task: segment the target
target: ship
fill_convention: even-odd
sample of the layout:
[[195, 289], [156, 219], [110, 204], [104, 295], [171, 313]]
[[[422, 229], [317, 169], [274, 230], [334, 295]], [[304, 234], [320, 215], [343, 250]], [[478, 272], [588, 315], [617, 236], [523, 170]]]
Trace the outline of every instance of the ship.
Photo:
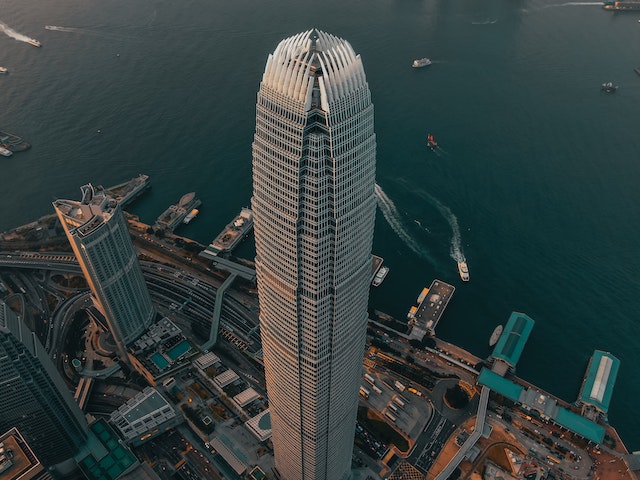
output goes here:
[[425, 57], [426, 58], [417, 59], [413, 61], [412, 66], [414, 68], [419, 68], [427, 66], [432, 64], [431, 60]]
[[8, 69], [5, 67], [0, 66], [0, 74], [4, 74], [8, 73]]
[[603, 4], [603, 9], [611, 11], [640, 11], [640, 1], [608, 1]]
[[193, 208], [190, 213], [186, 215], [183, 221], [184, 224], [189, 224], [191, 220], [197, 216], [200, 210]]
[[460, 276], [463, 281], [469, 281], [470, 275], [469, 277], [469, 272], [468, 267], [466, 262], [463, 258], [462, 260], [457, 262], [458, 270]]
[[637, 66], [634, 70], [639, 76], [640, 74], [640, 65], [638, 68]]
[[612, 82], [606, 82], [601, 85], [601, 90], [602, 90], [608, 93], [614, 93], [618, 88], [618, 86], [613, 84]]
[[372, 285], [376, 287], [381, 285], [389, 271], [389, 268], [385, 266], [381, 266], [377, 273], [376, 274], [372, 282]]
[[3, 147], [0, 147], [0, 155], [4, 156], [5, 157], [9, 157], [13, 155], [13, 152]]
[[26, 41], [26, 42], [33, 46], [37, 47], [41, 47], [42, 45], [40, 42], [35, 39], [31, 38]]
[[32, 146], [22, 138], [16, 135], [12, 134], [8, 132], [0, 131], [0, 146], [12, 152], [18, 152], [23, 151], [28, 149]]
[[502, 325], [498, 325], [494, 330], [490, 338], [489, 342], [489, 346], [492, 347], [497, 343], [501, 335], [503, 330], [503, 326]]
[[429, 148], [434, 149], [438, 147], [438, 144], [436, 140], [435, 139], [434, 135], [429, 133], [427, 136], [427, 145]]

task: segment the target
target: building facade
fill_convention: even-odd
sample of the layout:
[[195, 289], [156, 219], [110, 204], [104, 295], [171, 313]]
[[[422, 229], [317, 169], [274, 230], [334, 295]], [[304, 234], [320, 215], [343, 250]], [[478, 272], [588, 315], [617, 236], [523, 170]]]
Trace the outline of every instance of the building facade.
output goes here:
[[88, 429], [85, 418], [39, 340], [4, 302], [0, 303], [0, 431], [5, 431], [14, 427], [19, 430], [42, 463], [48, 467], [71, 459], [86, 442]]
[[372, 269], [371, 251], [376, 203], [374, 190], [376, 147], [373, 106], [361, 59], [346, 41], [321, 31], [311, 30], [283, 40], [268, 58], [257, 99], [255, 133], [253, 147], [253, 188], [252, 207], [255, 219], [256, 265], [260, 303], [260, 320], [276, 467], [285, 480], [349, 479], [367, 320], [368, 295]]
[[96, 306], [105, 317], [122, 359], [127, 361], [126, 347], [139, 338], [155, 319], [155, 312], [137, 257], [127, 226], [126, 220], [117, 202], [108, 196], [104, 189], [87, 184], [81, 187], [82, 201], [56, 200], [53, 205], [91, 289]]

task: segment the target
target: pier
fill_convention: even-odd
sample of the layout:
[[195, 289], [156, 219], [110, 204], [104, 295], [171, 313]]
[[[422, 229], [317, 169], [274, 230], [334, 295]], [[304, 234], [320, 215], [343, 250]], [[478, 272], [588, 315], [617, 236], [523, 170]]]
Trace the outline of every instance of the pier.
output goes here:
[[412, 328], [410, 335], [411, 339], [422, 340], [425, 334], [435, 335], [435, 330], [455, 290], [455, 287], [440, 280], [436, 279], [432, 283], [428, 289], [424, 289], [418, 298], [418, 305], [411, 308], [408, 316], [409, 324]]
[[150, 184], [148, 175], [141, 174], [128, 181], [106, 189], [110, 196], [113, 198], [123, 207], [130, 203], [143, 193], [150, 188]]
[[249, 208], [243, 208], [238, 216], [234, 218], [204, 251], [199, 254], [202, 257], [213, 260], [220, 254], [233, 251], [246, 235], [250, 232], [253, 227], [253, 211]]
[[195, 192], [191, 192], [182, 196], [178, 204], [172, 205], [159, 216], [154, 227], [160, 229], [167, 231], [172, 232], [182, 223], [188, 214], [203, 203], [196, 197]]

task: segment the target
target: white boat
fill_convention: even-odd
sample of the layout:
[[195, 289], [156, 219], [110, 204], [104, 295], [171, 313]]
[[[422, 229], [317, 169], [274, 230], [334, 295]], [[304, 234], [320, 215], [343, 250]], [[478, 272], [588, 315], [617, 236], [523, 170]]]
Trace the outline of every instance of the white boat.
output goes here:
[[32, 38], [31, 38], [27, 40], [27, 44], [28, 43], [36, 47], [40, 47], [42, 46], [40, 42]]
[[490, 338], [489, 342], [489, 346], [492, 347], [497, 343], [501, 335], [503, 330], [503, 326], [502, 325], [498, 325], [494, 330]]
[[459, 273], [460, 276], [463, 281], [469, 281], [469, 272], [468, 267], [466, 263], [466, 261], [462, 260], [457, 262], [458, 269]]
[[13, 152], [3, 147], [0, 147], [0, 155], [7, 157], [9, 157], [13, 155]]
[[0, 74], [4, 74], [8, 73], [8, 69], [5, 67], [0, 66]]
[[413, 61], [412, 67], [415, 68], [419, 68], [427, 66], [432, 64], [431, 60], [425, 57], [426, 58], [417, 59]]
[[382, 284], [382, 283], [389, 271], [389, 268], [385, 266], [381, 266], [374, 277], [373, 282], [372, 280], [372, 285], [376, 287]]
[[198, 209], [192, 209], [190, 213], [186, 215], [186, 216], [183, 221], [184, 225], [185, 224], [191, 223], [189, 222], [198, 215], [199, 211]]

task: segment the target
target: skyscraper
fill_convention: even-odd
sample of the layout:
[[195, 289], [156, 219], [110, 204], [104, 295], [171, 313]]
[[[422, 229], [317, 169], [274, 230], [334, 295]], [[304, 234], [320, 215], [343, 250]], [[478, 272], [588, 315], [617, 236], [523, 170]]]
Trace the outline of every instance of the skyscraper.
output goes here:
[[102, 188], [88, 184], [81, 187], [82, 201], [56, 200], [53, 205], [93, 294], [94, 301], [105, 317], [115, 341], [122, 359], [127, 361], [126, 346], [133, 342], [148, 328], [155, 318], [155, 313], [128, 230], [126, 220], [117, 202], [108, 196]]
[[321, 31], [311, 30], [283, 40], [268, 58], [257, 99], [256, 128], [253, 146], [253, 191], [252, 206], [255, 217], [256, 265], [260, 303], [260, 322], [277, 470], [285, 480], [349, 479], [366, 329], [368, 295], [372, 264], [371, 252], [375, 211], [375, 140], [372, 103], [361, 59], [346, 41]]
[[70, 459], [86, 441], [88, 428], [85, 418], [47, 354], [44, 348], [38, 339], [5, 303], [0, 303], [0, 433], [14, 427], [18, 428], [38, 457], [48, 467]]

